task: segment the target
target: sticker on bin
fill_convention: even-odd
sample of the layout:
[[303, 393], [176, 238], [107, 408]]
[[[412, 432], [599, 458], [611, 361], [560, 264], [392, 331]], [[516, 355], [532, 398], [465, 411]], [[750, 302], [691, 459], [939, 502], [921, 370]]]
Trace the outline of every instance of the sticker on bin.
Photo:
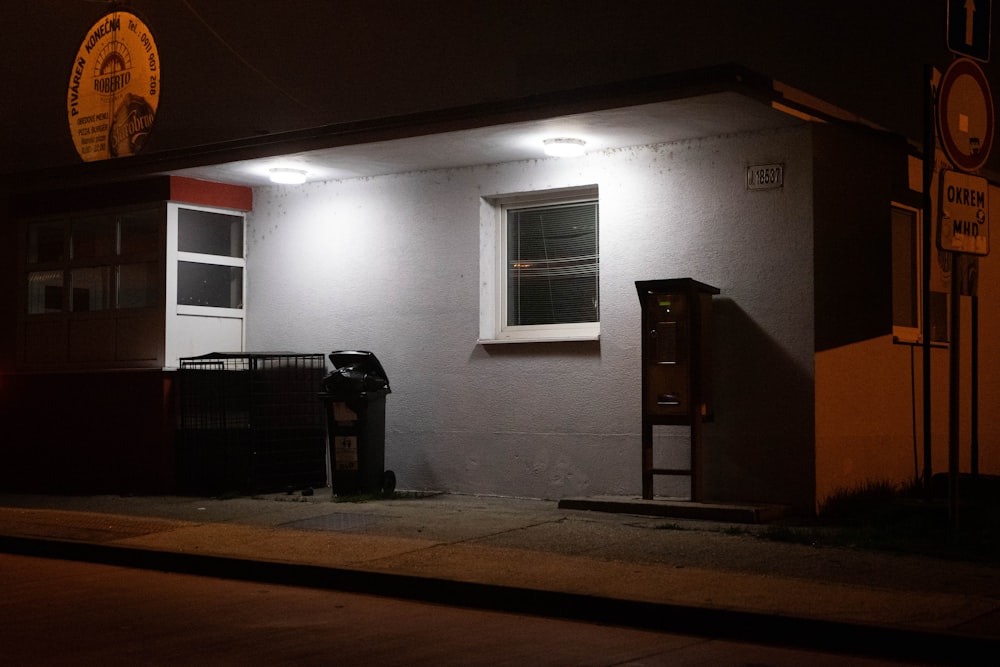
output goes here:
[[357, 440], [357, 436], [338, 436], [334, 438], [334, 458], [337, 470], [349, 471], [358, 469]]
[[358, 421], [358, 414], [344, 402], [334, 402], [333, 404], [334, 420], [339, 423], [350, 422]]

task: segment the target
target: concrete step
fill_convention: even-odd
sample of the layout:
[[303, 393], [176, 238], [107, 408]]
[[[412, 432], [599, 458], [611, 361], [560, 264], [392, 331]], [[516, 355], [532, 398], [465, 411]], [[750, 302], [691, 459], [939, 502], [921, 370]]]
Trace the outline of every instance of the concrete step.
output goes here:
[[597, 496], [593, 497], [565, 498], [558, 501], [558, 508], [565, 509], [631, 514], [672, 518], [755, 524], [772, 522], [786, 516], [791, 512], [790, 507], [779, 505], [730, 503], [695, 502], [686, 500], [666, 499], [653, 499], [649, 500], [635, 497]]

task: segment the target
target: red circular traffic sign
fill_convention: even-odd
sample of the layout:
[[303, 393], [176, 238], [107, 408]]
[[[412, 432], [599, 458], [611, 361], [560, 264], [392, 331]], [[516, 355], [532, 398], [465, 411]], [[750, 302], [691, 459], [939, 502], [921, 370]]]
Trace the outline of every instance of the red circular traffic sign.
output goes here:
[[965, 171], [977, 171], [984, 165], [989, 156], [993, 144], [995, 123], [993, 101], [988, 82], [981, 68], [972, 60], [961, 58], [954, 61], [945, 72], [940, 83], [938, 97], [938, 120], [942, 145], [949, 159], [956, 168]]

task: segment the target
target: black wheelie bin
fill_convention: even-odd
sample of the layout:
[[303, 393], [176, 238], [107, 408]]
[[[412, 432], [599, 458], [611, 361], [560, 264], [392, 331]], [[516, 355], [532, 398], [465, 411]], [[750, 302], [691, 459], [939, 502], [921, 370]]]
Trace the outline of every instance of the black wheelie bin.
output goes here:
[[331, 457], [331, 478], [333, 493], [339, 496], [366, 494], [391, 494], [395, 489], [396, 480], [393, 472], [385, 470], [385, 396], [391, 392], [388, 378], [380, 362], [372, 352], [359, 350], [332, 351], [328, 356], [333, 368], [323, 379], [320, 397], [326, 413]]

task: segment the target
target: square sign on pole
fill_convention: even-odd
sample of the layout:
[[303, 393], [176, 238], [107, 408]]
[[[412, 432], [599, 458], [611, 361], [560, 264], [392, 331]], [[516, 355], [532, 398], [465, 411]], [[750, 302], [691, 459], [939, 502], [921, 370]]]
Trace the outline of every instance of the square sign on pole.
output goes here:
[[941, 174], [939, 246], [940, 250], [984, 256], [989, 254], [989, 188], [987, 179], [953, 170], [943, 170]]
[[990, 44], [991, 10], [992, 0], [948, 0], [947, 39], [949, 51], [983, 62], [988, 62], [990, 57]]

